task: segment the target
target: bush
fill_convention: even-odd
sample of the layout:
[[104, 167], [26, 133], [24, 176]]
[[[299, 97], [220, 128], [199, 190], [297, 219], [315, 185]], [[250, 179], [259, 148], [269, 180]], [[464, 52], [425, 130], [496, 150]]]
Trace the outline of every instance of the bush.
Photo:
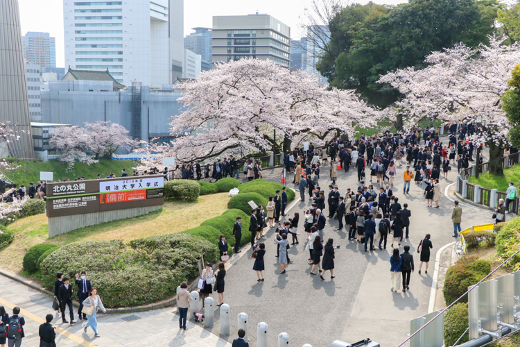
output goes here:
[[44, 213], [45, 213], [46, 203], [44, 200], [34, 199], [30, 199], [22, 205], [22, 209], [20, 212], [21, 218], [39, 214]]
[[[469, 326], [468, 315], [468, 304], [459, 302], [449, 309], [446, 313], [444, 324], [444, 341], [446, 346], [451, 346], [455, 344], [455, 343], [468, 327]], [[470, 334], [466, 333], [459, 342], [459, 344], [469, 341], [469, 335]]]
[[44, 259], [41, 265], [42, 283], [49, 288], [53, 288], [56, 272], [62, 272], [67, 276], [73, 277], [75, 273], [85, 270], [103, 298], [106, 307], [124, 307], [141, 305], [162, 300], [174, 294], [179, 284], [183, 281], [187, 281], [199, 275], [197, 261], [203, 256], [206, 261], [213, 262], [217, 261], [218, 255], [215, 245], [200, 238], [185, 234], [171, 234], [145, 238], [132, 241], [129, 246], [118, 240], [96, 242], [92, 241], [68, 244], [53, 252]]
[[41, 264], [45, 259], [48, 256], [55, 251], [60, 248], [60, 246], [56, 246], [54, 247], [49, 249], [42, 254], [38, 259], [37, 264], [36, 262], [37, 268], [37, 270], [40, 270], [41, 268]]
[[[490, 273], [491, 269], [491, 264], [489, 261], [479, 260], [475, 257], [465, 257], [449, 268], [446, 274], [443, 290], [444, 297], [447, 305], [449, 305], [459, 298], [467, 291], [469, 286], [474, 285]], [[466, 294], [465, 296], [461, 298], [459, 302], [467, 302], [468, 298]]]
[[[513, 219], [500, 229], [496, 238], [496, 243], [497, 253], [503, 260], [507, 259], [520, 249], [520, 216]], [[516, 254], [507, 264], [513, 268], [517, 268], [520, 261], [520, 255]]]
[[185, 201], [196, 201], [199, 195], [200, 191], [200, 185], [196, 182], [189, 180], [173, 180], [165, 183], [164, 188], [164, 194], [165, 200], [170, 201], [178, 200]]
[[222, 179], [221, 179], [214, 183], [218, 188], [219, 193], [220, 192], [229, 192], [231, 189], [239, 187], [241, 183], [236, 179], [231, 177], [227, 177]]
[[257, 193], [249, 192], [241, 192], [237, 195], [236, 195], [229, 200], [228, 205], [228, 209], [238, 209], [250, 215], [253, 208], [247, 203], [252, 200], [258, 205], [263, 205], [264, 209], [268, 202], [268, 199], [264, 197]]
[[27, 251], [24, 257], [23, 262], [23, 266], [24, 270], [30, 273], [36, 272], [39, 269], [38, 260], [47, 250], [58, 247], [54, 244], [42, 243], [44, 244], [39, 244], [32, 247]]
[[[273, 196], [276, 194], [276, 190], [282, 191], [284, 186], [282, 184], [270, 182], [264, 180], [258, 179], [242, 184], [238, 187], [241, 193], [248, 193], [252, 192], [257, 193], [267, 199], [271, 196]], [[287, 187], [287, 191], [288, 201], [294, 200], [295, 196], [295, 192], [291, 189]]]
[[0, 227], [0, 250], [6, 247], [13, 242], [14, 238], [14, 234], [6, 229], [5, 227], [1, 226]]
[[492, 232], [488, 231], [476, 231], [470, 233], [464, 234], [464, 239], [466, 243], [468, 249], [471, 249], [479, 247], [479, 245], [485, 247], [495, 247], [496, 234]]
[[205, 195], [218, 193], [218, 187], [216, 184], [207, 182], [205, 181], [197, 181], [200, 186], [200, 195]]
[[496, 233], [500, 232], [500, 230], [507, 224], [505, 223], [497, 223], [499, 224], [495, 224], [493, 228], [493, 231]]

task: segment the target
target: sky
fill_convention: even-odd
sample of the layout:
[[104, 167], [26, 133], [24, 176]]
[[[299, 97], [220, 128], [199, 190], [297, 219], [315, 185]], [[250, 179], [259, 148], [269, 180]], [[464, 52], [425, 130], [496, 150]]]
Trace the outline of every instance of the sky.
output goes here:
[[[302, 25], [306, 23], [306, 9], [309, 9], [312, 0], [259, 0], [255, 1], [247, 0], [184, 0], [184, 35], [191, 33], [193, 27], [212, 27], [212, 15], [237, 15], [252, 14], [256, 12], [269, 14], [291, 27], [291, 39], [299, 39], [303, 34]], [[56, 38], [56, 51], [57, 67], [64, 67], [64, 40], [63, 17], [63, 0], [19, 0], [20, 8], [22, 35], [29, 31], [47, 32]], [[372, 0], [378, 4], [396, 4], [406, 2], [405, 0]], [[357, 3], [367, 3], [369, 0], [358, 0]], [[147, 1], [145, 0], [127, 0], [131, 1]]]

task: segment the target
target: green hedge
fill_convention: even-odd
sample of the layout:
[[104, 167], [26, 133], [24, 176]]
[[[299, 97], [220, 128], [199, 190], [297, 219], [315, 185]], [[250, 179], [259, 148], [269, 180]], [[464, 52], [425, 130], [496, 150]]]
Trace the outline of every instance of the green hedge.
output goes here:
[[14, 238], [14, 234], [6, 229], [4, 226], [0, 225], [0, 232], [1, 230], [0, 237], [0, 250], [6, 247], [13, 242]]
[[[496, 238], [496, 242], [497, 254], [504, 260], [508, 259], [512, 255], [519, 250], [520, 246], [520, 216], [513, 219], [500, 229]], [[520, 262], [520, 255], [516, 254], [508, 263], [508, 265], [516, 269]]]
[[479, 246], [488, 248], [495, 246], [496, 236], [497, 236], [494, 232], [488, 231], [477, 231], [465, 234], [464, 235], [464, 239], [466, 243], [468, 249], [473, 249], [479, 247]]
[[39, 244], [32, 247], [27, 251], [24, 257], [23, 262], [23, 266], [24, 270], [30, 273], [34, 273], [39, 269], [38, 260], [44, 253], [50, 249], [56, 248], [57, 246], [53, 244], [43, 243], [44, 244]]
[[164, 196], [166, 201], [173, 201], [177, 200], [184, 201], [196, 201], [200, 193], [200, 185], [196, 182], [189, 180], [173, 180], [165, 183], [164, 188]]
[[[459, 302], [447, 311], [445, 318], [444, 325], [444, 341], [446, 346], [452, 346], [459, 338], [465, 331], [469, 327], [468, 314], [468, 304]], [[467, 332], [459, 342], [459, 344], [469, 341], [469, 335]]]
[[[273, 196], [276, 194], [276, 190], [280, 190], [281, 193], [284, 186], [278, 183], [265, 181], [265, 180], [259, 179], [244, 183], [239, 186], [240, 193], [253, 192], [257, 193], [261, 195], [267, 199], [271, 196]], [[287, 187], [287, 191], [288, 201], [294, 200], [295, 196], [295, 192], [291, 189]]]
[[219, 190], [217, 185], [213, 183], [211, 183], [204, 181], [197, 181], [200, 186], [200, 195], [205, 195], [218, 193]]
[[244, 193], [240, 192], [239, 194], [231, 198], [228, 203], [228, 208], [233, 209], [238, 209], [250, 215], [252, 211], [252, 207], [247, 203], [252, 200], [258, 205], [264, 205], [264, 211], [266, 206], [269, 200], [257, 193], [251, 192]]
[[45, 213], [46, 203], [44, 200], [35, 199], [31, 199], [29, 200], [23, 204], [22, 209], [20, 212], [22, 218], [43, 213]]
[[42, 283], [49, 288], [53, 288], [56, 272], [63, 272], [66, 276], [73, 277], [75, 273], [85, 270], [101, 296], [106, 307], [124, 307], [141, 305], [159, 301], [175, 294], [177, 286], [182, 282], [198, 276], [197, 262], [203, 254], [205, 261], [216, 262], [218, 258], [216, 246], [200, 238], [185, 234], [179, 233], [174, 234], [157, 236], [131, 241], [128, 246], [120, 240], [105, 241], [97, 242], [92, 241], [69, 244], [64, 246], [48, 255], [41, 265]]
[[60, 248], [60, 246], [56, 246], [52, 248], [51, 248], [46, 251], [39, 257], [36, 266], [37, 264], [37, 270], [40, 270], [41, 268], [41, 264], [45, 259], [46, 258], [52, 253], [56, 250]]
[[[457, 263], [449, 268], [446, 274], [443, 290], [444, 297], [447, 305], [450, 305], [467, 291], [469, 286], [474, 285], [477, 283], [490, 273], [491, 269], [491, 263], [488, 261], [480, 260], [476, 257], [466, 257], [460, 259]], [[468, 298], [466, 294], [459, 302], [468, 302]]]

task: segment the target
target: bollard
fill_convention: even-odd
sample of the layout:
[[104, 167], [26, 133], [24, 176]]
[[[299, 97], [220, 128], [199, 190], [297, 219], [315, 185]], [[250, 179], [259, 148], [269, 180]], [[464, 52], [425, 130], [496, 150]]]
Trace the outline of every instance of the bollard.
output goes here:
[[205, 308], [204, 313], [205, 317], [204, 318], [204, 326], [207, 327], [213, 327], [214, 323], [214, 310], [213, 305], [214, 307], [214, 302], [212, 298], [211, 297], [207, 297], [204, 301]]
[[223, 304], [220, 308], [220, 335], [222, 335], [226, 336], [230, 335], [230, 309], [229, 305], [225, 304]]
[[267, 340], [268, 324], [264, 322], [260, 322], [257, 327], [257, 347], [267, 347], [268, 345]]
[[199, 309], [199, 293], [196, 291], [192, 291], [191, 294], [190, 309], [190, 313], [188, 317], [189, 320], [193, 319], [195, 313], [197, 313]]
[[290, 342], [288, 333], [283, 332], [279, 334], [278, 339], [278, 347], [285, 347], [289, 346], [289, 342]]
[[238, 320], [237, 329], [244, 329], [245, 333], [244, 340], [247, 341], [248, 341], [248, 315], [245, 313], [243, 312], [238, 315]]
[[313, 347], [309, 344], [306, 344], [301, 347]]

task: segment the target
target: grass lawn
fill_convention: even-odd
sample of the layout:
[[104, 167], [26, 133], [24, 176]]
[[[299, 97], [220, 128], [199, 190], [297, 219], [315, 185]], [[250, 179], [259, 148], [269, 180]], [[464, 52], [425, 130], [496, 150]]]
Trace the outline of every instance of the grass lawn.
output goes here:
[[21, 271], [23, 258], [29, 248], [40, 243], [51, 243], [59, 245], [82, 241], [97, 241], [119, 239], [126, 241], [150, 236], [175, 233], [190, 229], [199, 226], [203, 221], [220, 215], [227, 210], [227, 205], [230, 198], [228, 193], [219, 193], [199, 197], [197, 202], [186, 203], [178, 202], [165, 202], [162, 210], [139, 217], [106, 223], [80, 229], [48, 239], [48, 222], [45, 213], [21, 219], [9, 225], [7, 229], [14, 232], [16, 236], [14, 242], [8, 247], [0, 251], [0, 266], [9, 271], [17, 273]]
[[67, 172], [68, 163], [53, 160], [48, 162], [36, 161], [14, 161], [13, 164], [20, 166], [15, 170], [4, 170], [3, 173], [11, 180], [16, 183], [28, 185], [29, 183], [38, 181], [40, 177], [40, 171], [54, 172], [54, 181], [62, 181], [68, 178], [72, 180], [83, 176], [87, 179], [93, 179], [97, 178], [97, 174], [101, 174], [103, 178], [107, 176], [113, 171], [117, 176], [121, 176], [121, 171], [124, 167], [130, 175], [133, 169], [137, 165], [132, 161], [119, 161], [108, 159], [101, 159], [98, 163], [90, 165], [80, 162], [75, 163], [73, 172]]
[[517, 164], [504, 169], [504, 176], [493, 175], [489, 173], [481, 174], [477, 180], [475, 177], [470, 177], [468, 180], [470, 184], [477, 184], [484, 188], [489, 189], [496, 189], [501, 192], [506, 192], [510, 182], [514, 182], [515, 186], [520, 186], [520, 164]]

